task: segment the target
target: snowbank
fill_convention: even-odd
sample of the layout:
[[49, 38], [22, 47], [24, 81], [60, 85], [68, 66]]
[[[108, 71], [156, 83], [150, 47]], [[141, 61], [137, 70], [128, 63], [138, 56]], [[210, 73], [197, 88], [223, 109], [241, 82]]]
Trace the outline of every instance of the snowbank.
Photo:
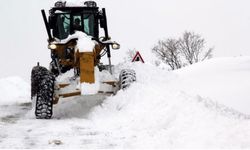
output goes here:
[[[242, 87], [233, 89], [231, 94], [238, 95], [243, 94], [235, 100], [242, 101], [242, 105], [246, 105], [250, 106], [247, 101], [249, 97], [246, 92], [250, 84], [247, 79], [249, 75], [249, 57], [242, 57], [238, 58], [230, 58], [212, 59], [208, 62], [204, 62], [172, 72], [168, 72], [152, 66], [140, 64], [132, 64], [119, 67], [124, 68], [128, 67], [135, 69], [137, 74], [137, 82], [128, 89], [124, 91], [120, 91], [116, 96], [108, 98], [101, 106], [95, 108], [89, 117], [95, 124], [95, 128], [109, 133], [109, 137], [113, 137], [119, 148], [123, 147], [128, 148], [249, 148], [250, 130], [250, 119], [249, 115], [243, 114], [241, 109], [235, 109], [222, 103], [221, 99], [226, 100], [230, 87], [221, 88], [219, 92], [218, 91], [220, 84], [231, 84], [235, 87]], [[219, 99], [213, 99], [213, 96], [219, 96], [217, 93], [221, 93]], [[244, 81], [245, 86], [243, 87], [239, 79]], [[211, 95], [205, 95], [207, 91]], [[213, 87], [218, 90], [212, 90]]]
[[179, 79], [176, 80], [172, 87], [185, 92], [192, 95], [199, 95], [203, 97], [206, 97], [212, 100], [225, 105], [233, 108], [243, 113], [250, 114], [250, 96], [249, 92], [250, 86], [250, 57], [237, 57], [219, 58], [215, 58], [210, 60], [195, 64], [185, 68], [173, 72], [177, 74]]
[[23, 80], [22, 78], [18, 77], [7, 77], [9, 78], [4, 78], [0, 79], [0, 105], [4, 105], [16, 103], [30, 102], [30, 85]]

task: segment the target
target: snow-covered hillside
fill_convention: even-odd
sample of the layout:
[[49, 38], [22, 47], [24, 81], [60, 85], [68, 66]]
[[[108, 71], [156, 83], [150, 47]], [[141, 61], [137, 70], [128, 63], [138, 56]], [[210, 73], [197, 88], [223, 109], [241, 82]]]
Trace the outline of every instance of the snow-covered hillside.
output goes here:
[[[250, 74], [250, 57], [240, 57], [236, 58], [217, 58], [172, 72], [163, 71], [152, 66], [138, 64], [130, 67], [135, 69], [138, 77], [138, 81], [126, 91], [121, 91], [116, 96], [105, 101], [103, 105], [96, 108], [92, 113], [91, 117], [101, 129], [108, 131], [125, 138], [126, 143], [125, 147], [154, 148], [238, 148], [249, 147], [250, 131], [248, 118], [250, 117], [243, 113], [249, 105], [250, 96], [247, 91], [250, 86], [250, 82], [248, 78]], [[227, 102], [228, 95], [233, 95]], [[226, 104], [230, 105], [229, 108]]]
[[18, 77], [10, 77], [6, 78], [0, 79], [0, 104], [10, 104], [15, 103], [30, 102], [26, 99], [30, 97], [30, 88], [29, 84], [25, 82], [22, 78]]
[[217, 102], [233, 108], [243, 113], [250, 114], [250, 108], [249, 110], [250, 102], [250, 96], [249, 92], [250, 86], [250, 57], [233, 57], [229, 58], [216, 58], [200, 63], [191, 66], [174, 72], [179, 76], [178, 83], [178, 88], [184, 91], [193, 95], [197, 94], [203, 97], [205, 97]]
[[[31, 109], [31, 104], [29, 103], [29, 87], [22, 83], [24, 81], [13, 79], [1, 79], [1, 90], [8, 86], [12, 89], [13, 97], [9, 94], [10, 103], [3, 101], [4, 97], [2, 96], [0, 103], [0, 128], [5, 130], [0, 130], [0, 148], [250, 148], [250, 113], [247, 107], [250, 106], [250, 97], [247, 92], [250, 87], [250, 81], [248, 78], [250, 74], [250, 57], [234, 57], [232, 58], [216, 58], [175, 71], [169, 71], [158, 68], [149, 64], [122, 64], [117, 66], [115, 72], [118, 76], [119, 71], [124, 68], [132, 68], [136, 70], [137, 76], [137, 82], [125, 91], [120, 91], [114, 96], [104, 100], [88, 98], [82, 99], [78, 97], [62, 100], [54, 108], [54, 118], [51, 120], [36, 120]], [[22, 102], [13, 104], [13, 100], [18, 100], [19, 98], [28, 100]], [[21, 95], [14, 94], [21, 90], [23, 91]], [[0, 90], [0, 95], [7, 96]], [[15, 89], [16, 85], [24, 85]]]

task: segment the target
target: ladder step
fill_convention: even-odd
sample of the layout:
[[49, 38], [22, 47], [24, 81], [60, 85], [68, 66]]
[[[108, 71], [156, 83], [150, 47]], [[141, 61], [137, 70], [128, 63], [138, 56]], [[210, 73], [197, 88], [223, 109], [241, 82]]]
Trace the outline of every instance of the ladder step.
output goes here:
[[63, 88], [70, 85], [71, 84], [59, 84], [59, 88]]
[[74, 91], [76, 92], [67, 93], [59, 94], [59, 96], [64, 98], [68, 97], [81, 95], [81, 91]]

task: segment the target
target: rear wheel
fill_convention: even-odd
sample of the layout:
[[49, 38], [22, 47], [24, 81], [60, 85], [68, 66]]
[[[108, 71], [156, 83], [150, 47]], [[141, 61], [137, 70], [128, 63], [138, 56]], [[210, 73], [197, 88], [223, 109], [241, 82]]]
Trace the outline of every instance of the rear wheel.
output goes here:
[[39, 66], [37, 66], [32, 69], [31, 90], [31, 95], [33, 99], [35, 102], [35, 114], [37, 119], [49, 119], [52, 117], [53, 111], [53, 105], [54, 85], [54, 81], [55, 79], [52, 73], [50, 73], [46, 68]]
[[123, 70], [122, 70], [119, 77], [120, 79], [119, 78], [120, 82], [120, 89], [125, 89], [131, 85], [131, 83], [135, 82], [136, 80], [136, 74], [134, 70], [130, 69], [125, 69]]

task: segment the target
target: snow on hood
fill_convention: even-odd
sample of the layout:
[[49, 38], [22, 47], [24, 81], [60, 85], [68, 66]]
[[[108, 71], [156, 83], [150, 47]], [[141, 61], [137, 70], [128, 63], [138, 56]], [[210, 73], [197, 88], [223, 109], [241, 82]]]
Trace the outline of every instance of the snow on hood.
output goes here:
[[28, 102], [32, 101], [30, 99], [30, 85], [21, 78], [19, 77], [6, 77], [8, 78], [4, 78], [0, 79], [0, 105], [4, 105], [16, 103]]
[[77, 48], [79, 51], [80, 52], [93, 52], [94, 48], [96, 44], [95, 41], [93, 41], [91, 36], [89, 36], [85, 33], [80, 31], [75, 31], [75, 33], [71, 35], [69, 35], [66, 39], [58, 41], [52, 42], [55, 44], [65, 44], [71, 40], [74, 39], [78, 39], [77, 42]]

